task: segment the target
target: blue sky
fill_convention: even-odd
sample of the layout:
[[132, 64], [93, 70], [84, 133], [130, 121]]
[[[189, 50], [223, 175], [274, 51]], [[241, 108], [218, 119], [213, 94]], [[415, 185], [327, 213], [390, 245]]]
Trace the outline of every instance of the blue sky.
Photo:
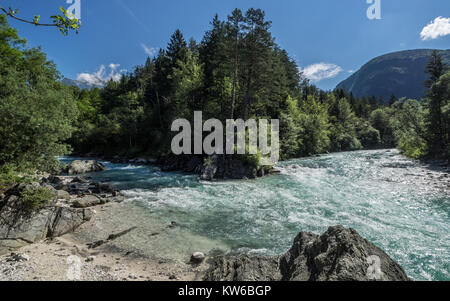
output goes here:
[[[450, 49], [450, 0], [381, 0], [381, 20], [368, 20], [366, 12], [370, 5], [364, 0], [220, 0], [167, 0], [163, 1], [145, 0], [80, 0], [83, 25], [79, 34], [64, 37], [54, 28], [39, 28], [11, 20], [11, 25], [19, 29], [20, 35], [28, 40], [30, 46], [41, 46], [65, 77], [74, 79], [78, 77], [87, 79], [117, 77], [119, 73], [144, 63], [147, 56], [155, 50], [166, 46], [170, 36], [179, 27], [188, 40], [191, 36], [199, 42], [216, 12], [223, 19], [236, 7], [244, 10], [251, 7], [264, 9], [268, 19], [273, 22], [272, 31], [277, 43], [291, 55], [308, 75], [320, 88], [331, 89], [370, 59], [389, 52], [409, 49], [426, 48]], [[35, 14], [42, 14], [41, 21], [47, 21], [49, 16], [55, 13], [59, 6], [69, 7], [65, 0], [42, 0], [38, 1], [20, 0], [0, 0], [0, 5], [20, 8], [20, 17], [31, 17]], [[426, 26], [425, 37], [420, 35]]]

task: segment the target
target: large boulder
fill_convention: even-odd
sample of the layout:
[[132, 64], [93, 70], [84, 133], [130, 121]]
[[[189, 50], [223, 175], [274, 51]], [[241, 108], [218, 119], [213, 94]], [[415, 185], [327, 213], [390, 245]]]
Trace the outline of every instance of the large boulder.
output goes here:
[[99, 197], [95, 195], [87, 195], [75, 200], [72, 205], [75, 208], [85, 208], [97, 206], [106, 203], [106, 200]]
[[54, 199], [42, 207], [34, 211], [24, 210], [23, 200], [21, 194], [24, 189], [39, 189], [38, 183], [20, 184], [6, 192], [4, 198], [0, 204], [0, 253], [1, 253], [30, 244], [37, 242], [46, 238], [53, 238], [70, 232], [91, 219], [93, 212], [89, 209], [81, 209], [65, 207], [56, 204], [57, 194], [55, 190]]
[[93, 160], [89, 160], [83, 161], [79, 160], [75, 160], [67, 166], [65, 170], [68, 175], [75, 175], [93, 172], [103, 171], [107, 169], [104, 165], [97, 161]]
[[409, 279], [400, 265], [395, 262], [382, 250], [362, 237], [354, 229], [347, 229], [341, 226], [331, 227], [321, 236], [310, 233], [302, 232], [295, 238], [293, 246], [286, 254], [280, 256], [266, 257], [262, 256], [252, 257], [245, 255], [231, 257], [223, 256], [217, 257], [212, 261], [211, 266], [203, 279], [209, 281], [335, 281], [369, 281], [373, 280], [384, 281], [408, 281]]

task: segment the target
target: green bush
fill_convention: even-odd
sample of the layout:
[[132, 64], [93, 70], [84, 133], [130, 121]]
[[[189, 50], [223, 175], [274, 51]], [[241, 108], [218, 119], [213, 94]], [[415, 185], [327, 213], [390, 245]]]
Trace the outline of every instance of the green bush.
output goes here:
[[258, 152], [258, 154], [254, 155], [251, 154], [239, 155], [240, 160], [246, 165], [247, 165], [255, 169], [258, 169], [260, 165], [261, 155], [262, 154]]
[[417, 159], [424, 157], [428, 152], [428, 149], [427, 144], [425, 140], [415, 135], [405, 135], [400, 139], [399, 143], [398, 148], [403, 151], [404, 155], [405, 155], [412, 158]]
[[358, 137], [364, 147], [367, 148], [377, 147], [381, 142], [380, 132], [376, 129], [369, 125], [366, 127], [358, 133]]
[[51, 202], [53, 198], [53, 193], [49, 190], [43, 187], [40, 187], [35, 189], [29, 188], [24, 189], [21, 194], [21, 198], [22, 202], [23, 210], [28, 213], [32, 212], [37, 211], [43, 208]]
[[20, 176], [16, 173], [12, 167], [8, 166], [4, 166], [0, 168], [0, 194], [6, 191], [15, 185], [18, 184], [31, 182], [31, 179], [28, 177], [24, 177]]

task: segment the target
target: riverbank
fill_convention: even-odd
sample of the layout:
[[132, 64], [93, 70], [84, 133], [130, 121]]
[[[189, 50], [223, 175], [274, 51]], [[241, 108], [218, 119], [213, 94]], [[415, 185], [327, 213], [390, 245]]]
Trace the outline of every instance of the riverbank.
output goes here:
[[[294, 239], [294, 244], [288, 252], [279, 256], [223, 255], [208, 254], [207, 260], [199, 264], [194, 264], [167, 259], [158, 259], [154, 254], [149, 256], [139, 252], [133, 242], [134, 230], [143, 231], [148, 229], [134, 228], [119, 232], [125, 234], [93, 248], [93, 242], [105, 241], [112, 223], [116, 226], [115, 231], [129, 226], [110, 218], [131, 210], [126, 204], [110, 203], [97, 208], [93, 219], [79, 228], [73, 233], [27, 246], [12, 254], [0, 256], [0, 281], [59, 281], [70, 280], [93, 281], [273, 281], [340, 281], [347, 280], [368, 281], [372, 280], [393, 281], [410, 281], [402, 268], [380, 249], [360, 236], [355, 230], [342, 227], [331, 227], [321, 236], [303, 232]], [[155, 223], [154, 227], [162, 230], [158, 235], [167, 235], [161, 225]], [[166, 252], [176, 252], [177, 244], [174, 247]], [[373, 257], [377, 258], [378, 263], [367, 260]], [[379, 264], [372, 271], [371, 264]], [[146, 244], [153, 244], [150, 238]]]
[[[30, 263], [35, 258], [35, 264], [22, 263], [25, 269], [35, 268], [33, 273], [39, 273], [33, 265], [45, 260], [46, 255], [58, 262], [55, 269], [67, 269], [66, 259], [51, 255], [61, 248], [71, 254], [74, 246], [88, 251], [81, 259], [87, 280], [105, 277], [123, 280], [130, 276], [142, 280], [149, 278], [153, 280], [186, 280], [201, 279], [204, 272], [213, 265], [219, 268], [226, 262], [242, 262], [239, 260], [216, 261], [217, 256], [225, 254], [246, 254], [245, 256], [277, 256], [292, 247], [292, 239], [301, 231], [323, 234], [329, 225], [341, 224], [356, 229], [361, 235], [377, 245], [402, 266], [410, 277], [416, 280], [449, 280], [447, 265], [450, 247], [444, 237], [449, 232], [448, 213], [449, 188], [448, 169], [442, 166], [430, 166], [405, 158], [392, 149], [334, 154], [319, 157], [298, 159], [279, 163], [280, 174], [249, 181], [199, 181], [198, 177], [181, 173], [167, 173], [156, 167], [106, 163], [108, 170], [86, 175], [97, 181], [119, 188], [125, 199], [123, 203], [109, 202], [95, 206], [93, 217], [73, 232], [62, 237], [70, 245], [60, 247], [58, 239], [44, 244], [44, 248], [30, 254]], [[206, 261], [200, 266], [189, 265], [190, 257], [195, 251], [206, 254]], [[127, 233], [92, 250], [88, 246], [130, 229]], [[2, 268], [11, 255], [7, 254], [0, 259]], [[58, 278], [66, 279], [62, 272], [57, 272]], [[86, 262], [89, 256], [96, 256], [94, 260]], [[18, 251], [27, 250], [30, 246]]]
[[273, 166], [261, 166], [257, 156], [247, 155], [215, 155], [211, 156], [195, 155], [175, 155], [161, 156], [157, 158], [145, 156], [131, 157], [111, 156], [107, 156], [97, 153], [88, 153], [86, 154], [74, 154], [77, 156], [95, 159], [99, 159], [118, 164], [130, 164], [144, 166], [158, 166], [162, 171], [169, 172], [181, 172], [198, 175], [201, 180], [211, 181], [216, 180], [240, 180], [260, 178], [269, 175], [279, 173]]
[[[122, 213], [129, 211], [129, 205], [117, 203], [110, 203], [95, 208], [95, 213], [91, 220], [81, 226], [73, 232], [54, 239], [50, 239], [26, 246], [13, 252], [20, 256], [12, 256], [10, 252], [0, 257], [0, 281], [57, 281], [74, 280], [97, 281], [191, 281], [200, 280], [203, 273], [207, 268], [206, 264], [195, 266], [189, 264], [189, 257], [186, 258], [186, 263], [174, 260], [159, 258], [140, 252], [132, 242], [134, 233], [129, 233], [112, 241], [106, 243], [96, 248], [89, 248], [88, 244], [106, 239], [112, 234], [120, 232], [131, 225], [140, 226], [131, 220], [121, 223], [117, 217], [127, 218]], [[80, 269], [79, 278], [73, 272], [79, 264]], [[163, 226], [155, 224], [154, 229], [163, 232]], [[152, 230], [139, 227], [135, 230], [139, 236], [140, 231]], [[152, 244], [151, 235], [147, 243]]]

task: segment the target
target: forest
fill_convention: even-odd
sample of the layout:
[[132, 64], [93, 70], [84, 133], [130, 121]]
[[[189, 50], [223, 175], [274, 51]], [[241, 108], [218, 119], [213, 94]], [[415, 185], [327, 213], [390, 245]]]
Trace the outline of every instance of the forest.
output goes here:
[[0, 167], [3, 173], [33, 169], [54, 171], [58, 165], [57, 156], [74, 153], [81, 154], [94, 153], [104, 156], [136, 157], [141, 156], [161, 157], [170, 155], [170, 142], [175, 133], [169, 130], [173, 120], [180, 118], [192, 120], [194, 111], [202, 111], [204, 119], [256, 119], [267, 118], [280, 120], [281, 160], [332, 152], [397, 147], [411, 158], [450, 158], [450, 73], [437, 53], [433, 54], [427, 67], [429, 79], [425, 84], [429, 90], [423, 99], [398, 99], [393, 95], [388, 102], [372, 97], [357, 98], [343, 90], [325, 91], [318, 89], [301, 74], [295, 60], [275, 42], [270, 30], [271, 24], [261, 9], [250, 9], [246, 12], [236, 9], [223, 21], [216, 14], [201, 41], [187, 40], [179, 29], [171, 36], [167, 47], [116, 82], [111, 80], [104, 88], [82, 89], [61, 84], [62, 77], [57, 68], [39, 48], [27, 48], [25, 40], [19, 37], [17, 31], [8, 24], [6, 16], [0, 14]]

